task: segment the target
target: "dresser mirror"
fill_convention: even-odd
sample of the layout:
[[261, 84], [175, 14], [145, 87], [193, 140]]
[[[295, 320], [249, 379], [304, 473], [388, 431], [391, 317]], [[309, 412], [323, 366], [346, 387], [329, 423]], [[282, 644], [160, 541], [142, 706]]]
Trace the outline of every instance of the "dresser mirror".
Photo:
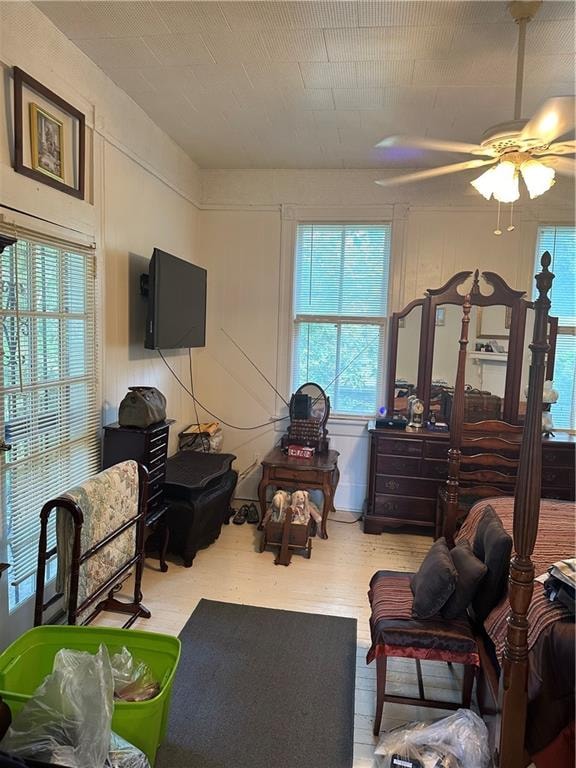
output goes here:
[[410, 305], [410, 309], [403, 315], [398, 317], [397, 323], [396, 370], [394, 389], [394, 410], [406, 415], [408, 407], [408, 397], [417, 394], [418, 384], [418, 366], [420, 337], [422, 322], [422, 303], [418, 303], [414, 306]]
[[[467, 354], [466, 381], [470, 389], [469, 404], [465, 417], [468, 422], [491, 418], [502, 419], [510, 423], [520, 423], [523, 418], [524, 391], [528, 380], [529, 341], [532, 337], [533, 317], [532, 303], [525, 299], [523, 291], [513, 290], [497, 273], [459, 272], [440, 288], [427, 290], [424, 298], [415, 300], [391, 318], [390, 328], [387, 408], [389, 413], [398, 412], [407, 415], [407, 396], [415, 393], [423, 401], [426, 417], [432, 412], [437, 419], [450, 423], [451, 395], [455, 383], [462, 312], [465, 293], [470, 293], [471, 308]], [[555, 348], [555, 318], [550, 318], [548, 367], [547, 378], [553, 378]]]

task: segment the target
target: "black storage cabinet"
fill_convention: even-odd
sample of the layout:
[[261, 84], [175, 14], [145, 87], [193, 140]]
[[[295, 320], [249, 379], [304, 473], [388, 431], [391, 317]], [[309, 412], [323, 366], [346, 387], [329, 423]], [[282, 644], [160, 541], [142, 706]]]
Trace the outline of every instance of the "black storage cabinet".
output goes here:
[[181, 451], [167, 461], [164, 487], [166, 500], [168, 507], [166, 518], [169, 531], [169, 550], [183, 558], [185, 567], [191, 566], [198, 550], [205, 548], [218, 539], [223, 524], [228, 524], [232, 512], [230, 505], [236, 486], [238, 475], [231, 467], [232, 462], [236, 457], [231, 454], [214, 454], [191, 451]]

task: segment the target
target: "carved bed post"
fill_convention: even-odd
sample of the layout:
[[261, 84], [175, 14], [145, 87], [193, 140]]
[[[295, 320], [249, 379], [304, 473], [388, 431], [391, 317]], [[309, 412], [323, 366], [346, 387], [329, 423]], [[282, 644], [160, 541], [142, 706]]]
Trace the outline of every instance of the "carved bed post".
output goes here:
[[498, 761], [501, 768], [522, 768], [524, 764], [524, 750], [527, 698], [528, 647], [527, 643], [528, 623], [526, 618], [533, 591], [534, 567], [531, 557], [534, 548], [538, 527], [541, 490], [542, 445], [541, 428], [543, 387], [546, 365], [548, 312], [550, 307], [548, 295], [554, 276], [548, 269], [551, 262], [551, 255], [546, 251], [541, 258], [542, 271], [535, 278], [539, 295], [535, 302], [535, 323], [531, 346], [532, 358], [530, 369], [526, 416], [515, 495], [513, 531], [514, 553], [511, 563], [509, 581], [509, 598], [511, 611], [509, 616], [500, 685], [502, 712]]
[[452, 408], [450, 416], [450, 446], [448, 452], [448, 476], [445, 492], [445, 515], [443, 523], [443, 532], [449, 546], [453, 546], [453, 538], [455, 531], [458, 512], [458, 484], [464, 414], [464, 392], [466, 369], [466, 360], [471, 306], [470, 297], [468, 293], [464, 300], [461, 327], [461, 337], [459, 341], [459, 350], [457, 371]]

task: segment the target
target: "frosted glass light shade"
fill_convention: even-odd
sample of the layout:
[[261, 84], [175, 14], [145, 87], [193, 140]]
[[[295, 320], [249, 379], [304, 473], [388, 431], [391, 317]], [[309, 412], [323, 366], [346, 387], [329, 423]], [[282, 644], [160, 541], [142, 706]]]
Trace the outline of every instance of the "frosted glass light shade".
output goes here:
[[494, 185], [493, 177], [497, 168], [491, 167], [478, 178], [470, 182], [473, 187], [487, 200], [490, 200], [493, 193]]
[[524, 181], [528, 189], [530, 198], [533, 199], [538, 196], [549, 190], [555, 182], [555, 172], [553, 168], [546, 166], [534, 159], [530, 159], [521, 164], [520, 169]]
[[509, 161], [502, 161], [496, 166], [493, 178], [493, 195], [495, 199], [502, 203], [510, 203], [518, 200], [520, 196], [518, 174], [515, 164]]
[[509, 203], [518, 200], [520, 194], [519, 190], [518, 173], [515, 164], [510, 161], [501, 161], [499, 164], [491, 168], [471, 183], [474, 188], [488, 200], [492, 197], [502, 203]]

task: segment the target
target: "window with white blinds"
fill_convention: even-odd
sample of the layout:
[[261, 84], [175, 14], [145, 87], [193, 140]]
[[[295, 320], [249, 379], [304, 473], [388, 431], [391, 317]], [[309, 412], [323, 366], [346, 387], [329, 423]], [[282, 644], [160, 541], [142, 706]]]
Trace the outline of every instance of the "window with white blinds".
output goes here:
[[[8, 573], [10, 611], [14, 610], [34, 592], [38, 542], [40, 510], [45, 502], [99, 470], [99, 422], [95, 338], [95, 257], [93, 251], [53, 241], [45, 241], [26, 235], [0, 255], [2, 354], [0, 365], [2, 404], [0, 434], [13, 447], [4, 455], [4, 467], [0, 481], [4, 546], [11, 567]], [[52, 561], [49, 576], [56, 569]], [[52, 530], [51, 545], [56, 541]]]
[[293, 306], [292, 390], [310, 380], [322, 386], [330, 397], [332, 412], [345, 415], [373, 415], [379, 407], [384, 339], [385, 335], [390, 264], [391, 225], [350, 223], [324, 224], [298, 224], [296, 241]]
[[555, 275], [550, 295], [551, 301], [550, 315], [558, 317], [559, 322], [554, 371], [554, 388], [559, 392], [559, 399], [551, 408], [553, 423], [558, 429], [576, 429], [576, 228], [572, 226], [541, 226], [538, 231], [536, 254], [536, 271], [540, 271], [540, 260], [543, 252], [548, 251], [552, 257], [551, 270]]

